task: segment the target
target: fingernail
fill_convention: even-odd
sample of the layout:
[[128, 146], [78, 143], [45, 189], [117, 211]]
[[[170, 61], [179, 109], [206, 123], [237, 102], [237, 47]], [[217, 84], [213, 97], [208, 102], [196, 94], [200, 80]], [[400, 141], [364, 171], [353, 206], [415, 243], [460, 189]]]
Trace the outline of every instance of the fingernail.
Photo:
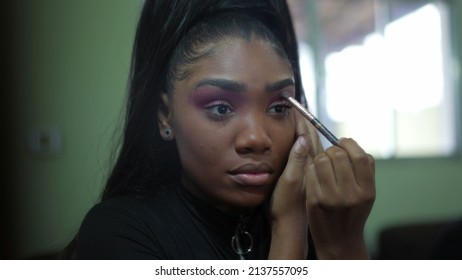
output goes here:
[[297, 144], [304, 148], [308, 148], [309, 146], [309, 141], [307, 137], [307, 135], [303, 134], [305, 135], [300, 135], [297, 140]]

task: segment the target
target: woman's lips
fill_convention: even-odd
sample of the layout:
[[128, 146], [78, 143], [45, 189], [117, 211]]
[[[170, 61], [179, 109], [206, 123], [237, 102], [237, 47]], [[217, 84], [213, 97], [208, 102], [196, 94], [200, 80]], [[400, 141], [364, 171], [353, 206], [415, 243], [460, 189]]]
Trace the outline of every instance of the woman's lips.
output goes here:
[[270, 174], [268, 173], [238, 173], [236, 174], [230, 174], [231, 178], [237, 183], [241, 185], [255, 186], [259, 186], [267, 184], [270, 178]]
[[263, 163], [258, 164], [245, 164], [238, 167], [238, 168], [234, 169], [229, 172], [230, 177], [237, 183], [241, 185], [255, 186], [259, 186], [264, 185], [268, 183], [273, 172], [272, 168], [269, 164]]

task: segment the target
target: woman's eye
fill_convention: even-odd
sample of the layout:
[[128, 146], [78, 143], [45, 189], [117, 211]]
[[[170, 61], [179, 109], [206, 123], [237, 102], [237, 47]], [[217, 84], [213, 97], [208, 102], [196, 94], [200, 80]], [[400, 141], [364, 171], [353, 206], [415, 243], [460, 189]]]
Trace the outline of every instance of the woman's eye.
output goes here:
[[280, 114], [287, 114], [290, 109], [292, 107], [284, 103], [279, 103], [281, 104], [272, 105], [268, 111], [269, 113]]
[[228, 105], [223, 103], [219, 103], [221, 104], [213, 104], [205, 108], [209, 117], [213, 120], [221, 121], [227, 119], [230, 115], [234, 113], [233, 109]]
[[223, 104], [217, 104], [219, 105], [215, 105], [208, 107], [208, 111], [214, 114], [220, 115], [224, 115], [227, 114], [232, 113], [232, 109], [227, 105]]

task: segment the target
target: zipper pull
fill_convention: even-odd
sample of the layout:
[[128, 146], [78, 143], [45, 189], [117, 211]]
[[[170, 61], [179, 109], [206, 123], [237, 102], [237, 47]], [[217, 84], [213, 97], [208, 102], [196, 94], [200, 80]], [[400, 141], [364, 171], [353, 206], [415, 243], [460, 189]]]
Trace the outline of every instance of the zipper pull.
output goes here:
[[239, 255], [240, 260], [245, 260], [245, 255], [253, 251], [253, 238], [249, 232], [245, 230], [247, 221], [249, 218], [242, 215], [241, 214], [239, 222], [236, 228], [236, 231], [234, 235], [231, 240], [231, 245], [234, 252]]

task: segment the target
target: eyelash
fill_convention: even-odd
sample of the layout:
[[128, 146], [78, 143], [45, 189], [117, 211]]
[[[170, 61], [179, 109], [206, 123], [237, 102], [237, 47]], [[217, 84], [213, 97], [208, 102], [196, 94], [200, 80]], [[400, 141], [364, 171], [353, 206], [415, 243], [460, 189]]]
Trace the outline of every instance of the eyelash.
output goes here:
[[[210, 105], [206, 107], [206, 111], [209, 118], [213, 121], [221, 122], [225, 121], [229, 119], [230, 115], [234, 113], [234, 111], [231, 107], [230, 105], [225, 102], [218, 102], [220, 103], [215, 103]], [[227, 113], [221, 113], [220, 114], [219, 109], [223, 109], [223, 108], [227, 110]]]
[[282, 112], [274, 112], [274, 114], [280, 114], [287, 115], [292, 107], [292, 106], [286, 103], [286, 102], [282, 102], [278, 104], [276, 104], [270, 107], [270, 109], [275, 108], [279, 108], [283, 110]]

